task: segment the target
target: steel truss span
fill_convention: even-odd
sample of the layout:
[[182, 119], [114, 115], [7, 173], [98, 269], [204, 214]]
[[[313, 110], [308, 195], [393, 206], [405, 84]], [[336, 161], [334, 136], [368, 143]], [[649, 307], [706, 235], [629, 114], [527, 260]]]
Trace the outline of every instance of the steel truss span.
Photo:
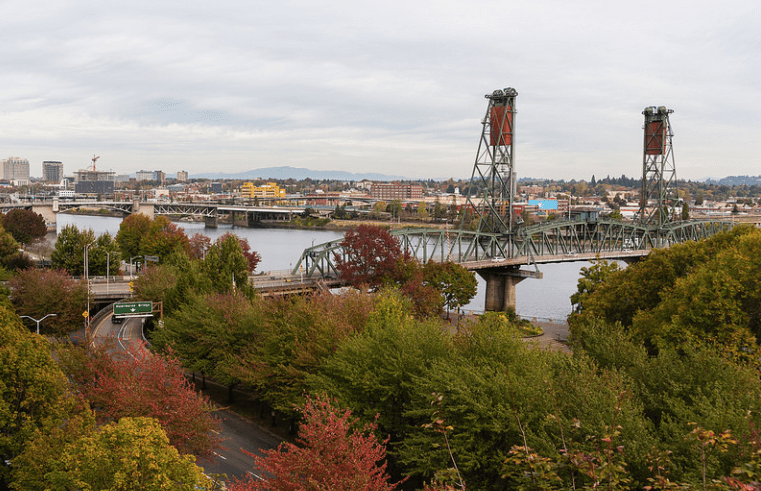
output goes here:
[[[390, 232], [399, 240], [403, 250], [422, 263], [452, 261], [473, 270], [524, 264], [589, 260], [598, 256], [610, 259], [625, 259], [647, 255], [651, 250], [689, 241], [697, 241], [731, 229], [734, 224], [728, 221], [710, 220], [694, 220], [668, 223], [660, 227], [647, 226], [640, 223], [601, 220], [597, 221], [563, 222], [559, 221], [521, 228], [513, 234], [500, 234], [459, 230], [401, 229]], [[307, 276], [338, 277], [335, 256], [343, 256], [343, 251], [340, 239], [311, 247], [304, 251], [292, 272], [297, 275], [301, 271]]]

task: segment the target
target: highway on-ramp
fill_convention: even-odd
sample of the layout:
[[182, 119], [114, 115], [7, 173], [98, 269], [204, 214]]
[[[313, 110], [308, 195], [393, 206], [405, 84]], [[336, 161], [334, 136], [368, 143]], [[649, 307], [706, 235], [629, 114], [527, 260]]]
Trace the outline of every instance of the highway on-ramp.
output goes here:
[[[261, 455], [261, 450], [276, 448], [281, 442], [280, 438], [254, 423], [226, 409], [219, 409], [215, 414], [220, 422], [219, 435], [222, 440], [222, 447], [216, 450], [214, 459], [210, 461], [199, 461], [198, 463], [208, 475], [217, 474], [224, 474], [230, 477], [243, 478], [248, 475], [258, 476], [259, 472], [254, 463], [254, 459], [242, 450]], [[102, 319], [97, 325], [92, 326], [93, 338], [93, 343], [100, 346], [114, 346], [120, 350], [125, 350], [130, 346], [142, 346], [144, 342], [143, 331], [143, 322], [141, 318], [126, 319], [120, 324], [112, 324], [112, 313]]]

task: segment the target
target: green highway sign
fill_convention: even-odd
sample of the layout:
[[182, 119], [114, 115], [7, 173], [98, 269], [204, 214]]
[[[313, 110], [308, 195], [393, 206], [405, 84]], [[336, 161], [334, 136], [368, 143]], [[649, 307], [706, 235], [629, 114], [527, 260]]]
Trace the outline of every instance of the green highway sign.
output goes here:
[[118, 302], [113, 304], [113, 315], [129, 315], [150, 314], [152, 311], [152, 302], [147, 301], [145, 302]]

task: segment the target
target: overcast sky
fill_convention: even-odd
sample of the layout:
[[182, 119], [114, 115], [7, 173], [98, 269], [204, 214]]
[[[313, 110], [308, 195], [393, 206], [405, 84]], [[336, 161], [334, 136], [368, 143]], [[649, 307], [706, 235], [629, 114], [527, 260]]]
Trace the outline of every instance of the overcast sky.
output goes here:
[[381, 173], [419, 178], [467, 178], [471, 175], [487, 103], [483, 95], [510, 85], [518, 91], [514, 165], [519, 177], [569, 179], [642, 174], [643, 108], [653, 105], [671, 107], [677, 177], [687, 179], [761, 173], [761, 15], [758, 1], [648, 0], [545, 0], [462, 1], [442, 0], [324, 1], [0, 0], [0, 158], [15, 156], [29, 159], [32, 176], [40, 176], [42, 160], [62, 160], [66, 174], [88, 166], [93, 155], [99, 155], [98, 169], [134, 174], [137, 170], [162, 170], [172, 177], [181, 169], [193, 174], [218, 171], [228, 173], [273, 166]]

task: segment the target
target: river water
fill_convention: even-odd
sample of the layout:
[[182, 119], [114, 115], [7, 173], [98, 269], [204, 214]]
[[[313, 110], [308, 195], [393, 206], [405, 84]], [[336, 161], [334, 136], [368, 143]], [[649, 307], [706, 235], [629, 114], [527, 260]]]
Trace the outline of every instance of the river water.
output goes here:
[[[241, 237], [247, 239], [252, 249], [260, 254], [262, 259], [257, 268], [257, 272], [283, 270], [291, 269], [297, 262], [305, 248], [342, 237], [342, 232], [323, 230], [276, 229], [253, 229], [221, 225], [216, 229], [205, 227], [203, 223], [174, 222], [184, 229], [189, 237], [199, 232], [213, 240], [227, 232], [232, 232]], [[540, 271], [544, 274], [542, 279], [525, 279], [516, 286], [516, 312], [524, 318], [550, 319], [562, 322], [571, 311], [570, 296], [576, 291], [580, 268], [591, 265], [587, 261], [540, 265]], [[61, 230], [65, 225], [72, 224], [82, 230], [90, 228], [98, 235], [108, 232], [116, 236], [122, 218], [57, 214], [57, 229]], [[464, 311], [482, 312], [484, 308], [485, 294], [485, 283], [477, 274], [478, 284], [478, 293], [469, 305], [462, 307]]]

